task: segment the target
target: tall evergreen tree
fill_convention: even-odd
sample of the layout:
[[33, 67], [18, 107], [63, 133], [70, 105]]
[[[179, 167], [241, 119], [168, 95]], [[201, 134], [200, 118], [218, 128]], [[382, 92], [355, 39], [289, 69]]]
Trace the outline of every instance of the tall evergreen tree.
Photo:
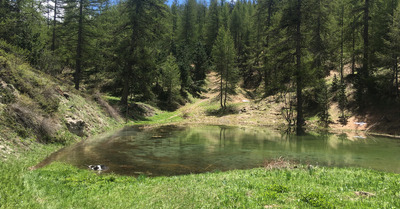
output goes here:
[[297, 100], [296, 109], [297, 113], [296, 120], [296, 133], [299, 135], [303, 133], [304, 131], [303, 127], [304, 123], [303, 108], [303, 93], [304, 83], [303, 79], [305, 67], [304, 67], [302, 62], [303, 48], [303, 31], [302, 31], [304, 27], [303, 22], [303, 0], [289, 0], [283, 12], [281, 19], [281, 29], [285, 31], [285, 37], [282, 41], [286, 44], [282, 51], [286, 51], [285, 54], [289, 50], [293, 52], [288, 54], [289, 58], [294, 59], [292, 65], [294, 69], [293, 73], [296, 86], [296, 96]]
[[[128, 22], [124, 24], [128, 25], [129, 33], [128, 40], [124, 50], [124, 64], [122, 72], [122, 91], [121, 102], [124, 106], [128, 104], [128, 98], [131, 92], [132, 80], [139, 74], [144, 75], [142, 72], [152, 73], [148, 67], [142, 68], [139, 67], [146, 66], [147, 61], [152, 57], [149, 53], [148, 45], [149, 47], [151, 42], [155, 40], [159, 34], [159, 30], [156, 30], [157, 27], [161, 27], [160, 22], [160, 18], [164, 16], [166, 11], [165, 6], [161, 0], [128, 0], [126, 3], [126, 9], [128, 17]], [[146, 83], [147, 81], [143, 77], [140, 81]], [[140, 85], [140, 87], [145, 87], [150, 85]], [[146, 59], [141, 59], [146, 55], [147, 55]]]
[[162, 66], [161, 76], [161, 80], [162, 86], [166, 89], [167, 93], [167, 102], [170, 106], [171, 105], [175, 99], [173, 98], [178, 96], [179, 95], [180, 85], [180, 73], [178, 65], [176, 64], [176, 60], [174, 56], [170, 54], [165, 62]]
[[398, 0], [392, 0], [389, 4], [389, 9], [387, 14], [387, 19], [390, 26], [388, 28], [388, 32], [384, 38], [383, 49], [377, 54], [380, 59], [380, 66], [386, 69], [390, 69], [391, 73], [390, 80], [389, 78], [388, 82], [384, 81], [384, 83], [387, 83], [390, 89], [388, 93], [396, 96], [397, 98], [399, 95], [398, 69], [400, 54], [400, 19], [399, 8], [400, 8]]
[[217, 0], [211, 0], [207, 16], [206, 29], [205, 31], [206, 51], [209, 56], [211, 55], [211, 52], [214, 45], [214, 42], [218, 34], [218, 31], [220, 27], [221, 22], [220, 17], [220, 13], [219, 9], [218, 2]]
[[181, 24], [179, 28], [179, 41], [178, 60], [180, 68], [181, 74], [180, 72], [181, 78], [181, 84], [182, 90], [187, 89], [192, 85], [192, 74], [191, 76], [194, 53], [197, 41], [197, 23], [196, 25], [197, 20], [196, 16], [197, 10], [196, 11], [197, 5], [196, 0], [187, 0], [184, 6], [181, 19]]
[[237, 81], [237, 74], [235, 64], [235, 54], [234, 43], [229, 31], [227, 31], [223, 26], [219, 30], [218, 35], [213, 48], [212, 53], [214, 66], [219, 76], [220, 88], [220, 105], [222, 109], [226, 109], [226, 103], [228, 95], [235, 89]]

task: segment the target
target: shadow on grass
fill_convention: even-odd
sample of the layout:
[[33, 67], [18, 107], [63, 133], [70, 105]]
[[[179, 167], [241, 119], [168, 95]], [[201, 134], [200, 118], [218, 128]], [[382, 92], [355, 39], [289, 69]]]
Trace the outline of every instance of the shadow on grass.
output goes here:
[[125, 118], [126, 119], [127, 118], [139, 121], [149, 121], [148, 117], [151, 117], [155, 115], [155, 110], [148, 106], [140, 103], [130, 103], [128, 108], [126, 107], [120, 107], [121, 113]]
[[220, 117], [228, 115], [237, 114], [239, 113], [239, 111], [237, 107], [232, 105], [228, 105], [228, 106], [224, 108], [220, 108], [220, 107], [217, 109], [211, 108], [213, 109], [207, 109], [206, 111], [206, 115], [209, 116], [215, 116]]

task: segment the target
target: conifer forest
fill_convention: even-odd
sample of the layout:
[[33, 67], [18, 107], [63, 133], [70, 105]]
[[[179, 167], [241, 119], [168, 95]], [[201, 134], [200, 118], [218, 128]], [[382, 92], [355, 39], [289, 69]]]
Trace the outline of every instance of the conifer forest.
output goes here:
[[[317, 110], [321, 118], [327, 117], [327, 105], [332, 98], [337, 101], [340, 109], [354, 108], [360, 111], [375, 103], [398, 104], [399, 98], [398, 66], [400, 61], [400, 6], [398, 0], [256, 0], [219, 1], [193, 0], [167, 2], [157, 0], [0, 0], [0, 40], [16, 46], [22, 55], [37, 69], [53, 76], [63, 75], [77, 90], [94, 89], [120, 98], [120, 104], [127, 107], [131, 101], [144, 101], [172, 110], [186, 103], [189, 96], [197, 97], [203, 92], [207, 73], [215, 72], [219, 79], [219, 103], [222, 109], [226, 108], [228, 95], [234, 94], [236, 86], [246, 89], [256, 90], [260, 98], [275, 94], [290, 93], [292, 100], [290, 104], [296, 114], [293, 119], [298, 133], [302, 132], [304, 118], [308, 111]], [[338, 73], [332, 82], [325, 81], [331, 70]], [[354, 96], [354, 102], [348, 102], [349, 88]]]

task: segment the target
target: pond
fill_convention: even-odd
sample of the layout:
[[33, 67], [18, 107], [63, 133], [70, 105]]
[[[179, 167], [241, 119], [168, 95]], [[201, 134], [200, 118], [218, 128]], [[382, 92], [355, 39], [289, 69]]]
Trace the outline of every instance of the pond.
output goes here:
[[252, 128], [217, 126], [166, 126], [156, 127], [135, 126], [124, 128], [113, 133], [92, 138], [62, 149], [54, 153], [38, 165], [39, 168], [55, 161], [65, 162], [86, 170], [88, 165], [99, 164], [107, 165], [109, 169], [104, 172], [135, 176], [143, 174], [150, 176], [166, 176], [215, 171], [223, 171], [235, 169], [247, 169], [263, 166], [265, 161], [281, 157], [301, 163], [328, 166], [349, 166], [369, 168], [386, 171], [400, 173], [400, 140], [391, 138], [367, 136], [350, 136], [346, 134], [337, 135], [331, 134], [303, 136], [299, 137], [283, 134], [267, 128]]

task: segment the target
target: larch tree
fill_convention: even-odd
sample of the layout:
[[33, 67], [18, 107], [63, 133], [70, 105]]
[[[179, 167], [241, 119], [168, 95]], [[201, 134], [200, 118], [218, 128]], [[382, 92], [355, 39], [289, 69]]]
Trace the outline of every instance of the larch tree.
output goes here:
[[192, 84], [192, 77], [191, 72], [193, 62], [194, 52], [198, 38], [197, 31], [198, 33], [197, 26], [197, 5], [196, 0], [187, 0], [184, 6], [180, 22], [181, 23], [178, 28], [179, 30], [179, 34], [178, 59], [179, 64], [181, 73], [180, 72], [181, 78], [181, 89], [184, 90], [189, 88]]
[[[151, 73], [149, 66], [152, 56], [148, 53], [151, 53], [149, 46], [151, 46], [151, 42], [155, 40], [159, 35], [159, 30], [156, 30], [157, 27], [161, 27], [159, 23], [161, 18], [165, 17], [166, 10], [165, 6], [161, 0], [128, 0], [126, 3], [126, 10], [128, 18], [127, 22], [125, 24], [128, 31], [128, 38], [126, 42], [121, 42], [126, 46], [123, 46], [124, 62], [122, 73], [122, 87], [121, 104], [127, 106], [128, 102], [128, 98], [132, 90], [131, 88], [133, 84], [132, 81], [140, 75], [145, 76], [144, 71]], [[143, 78], [142, 81], [144, 85], [138, 85], [144, 88], [150, 84]], [[141, 66], [148, 66], [142, 69]]]
[[227, 31], [223, 26], [219, 30], [218, 35], [213, 48], [212, 52], [213, 62], [215, 69], [218, 74], [219, 78], [220, 102], [221, 109], [226, 109], [226, 102], [229, 94], [234, 91], [237, 81], [237, 75], [235, 63], [236, 54], [235, 52], [234, 43], [229, 31]]
[[296, 132], [299, 136], [304, 132], [303, 125], [304, 125], [303, 106], [303, 97], [304, 79], [303, 81], [304, 72], [303, 72], [305, 68], [302, 61], [303, 57], [303, 31], [304, 27], [303, 18], [303, 0], [288, 0], [287, 4], [283, 11], [280, 22], [280, 28], [283, 32], [284, 36], [280, 43], [282, 48], [280, 53], [285, 54], [284, 62], [289, 62], [288, 66], [292, 68], [294, 78], [294, 82], [296, 87], [296, 109], [297, 113], [296, 120]]
[[175, 96], [176, 98], [179, 94], [180, 86], [180, 73], [178, 65], [177, 65], [175, 57], [171, 54], [167, 57], [167, 58], [165, 62], [163, 63], [160, 78], [161, 76], [161, 83], [162, 87], [166, 89], [167, 95], [167, 101], [170, 106], [173, 103], [174, 99]]
[[205, 33], [205, 42], [207, 55], [210, 57], [211, 53], [214, 43], [215, 40], [218, 35], [218, 31], [220, 27], [221, 24], [219, 7], [218, 5], [218, 1], [216, 0], [210, 0], [210, 5], [208, 10]]

